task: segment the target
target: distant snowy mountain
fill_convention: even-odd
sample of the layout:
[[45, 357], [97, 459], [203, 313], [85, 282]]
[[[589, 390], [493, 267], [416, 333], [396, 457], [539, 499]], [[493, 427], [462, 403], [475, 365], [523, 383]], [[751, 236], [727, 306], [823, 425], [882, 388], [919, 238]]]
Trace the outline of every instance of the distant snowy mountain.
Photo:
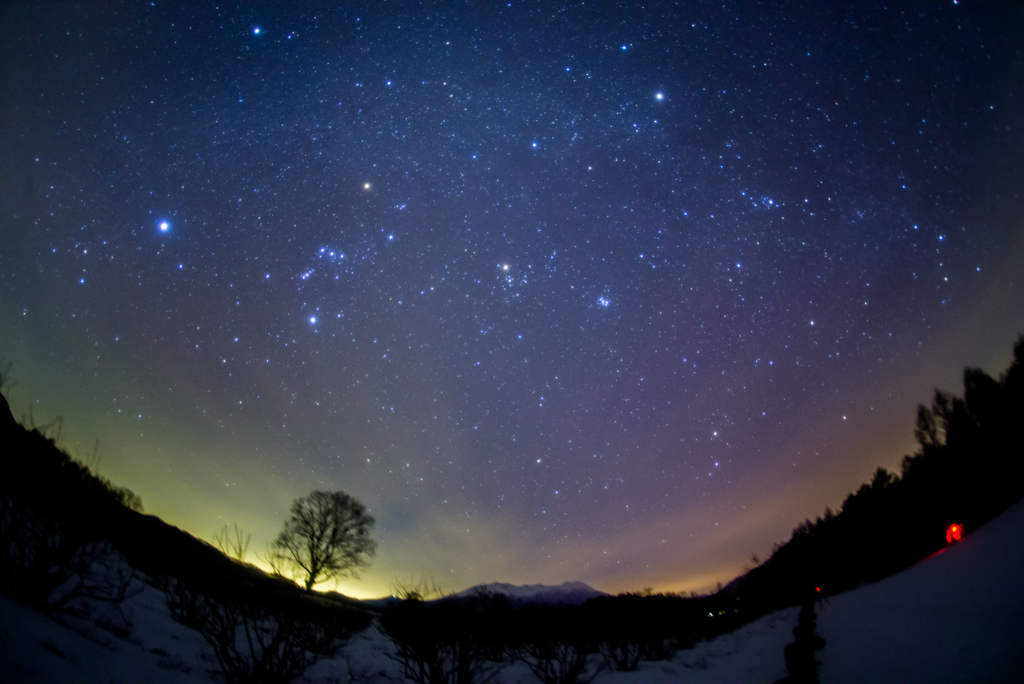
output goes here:
[[[817, 655], [822, 682], [1024, 682], [1024, 662], [1019, 653], [1024, 639], [1024, 529], [1024, 505], [1022, 501], [954, 546], [892, 577], [829, 598], [817, 604], [817, 633], [828, 641]], [[0, 682], [40, 682], [210, 684], [224, 680], [210, 673], [218, 667], [200, 633], [176, 623], [169, 614], [162, 592], [138, 582], [123, 604], [87, 603], [90, 613], [43, 615], [0, 594]], [[798, 608], [789, 608], [765, 616], [731, 633], [697, 644], [668, 661], [642, 662], [636, 672], [601, 672], [594, 684], [709, 684], [721, 682], [775, 682], [787, 674], [782, 650], [792, 639]], [[338, 658], [323, 659], [305, 672], [302, 681], [321, 683], [356, 679], [367, 684], [396, 684], [407, 681], [392, 644], [373, 626], [356, 635]], [[487, 584], [460, 593], [466, 597], [481, 589], [504, 594], [514, 601], [564, 603], [604, 595], [585, 584], [574, 581], [560, 586]], [[494, 684], [512, 684], [536, 681], [522, 663], [515, 663], [498, 674]]]
[[582, 582], [566, 582], [558, 586], [551, 586], [539, 584], [518, 586], [506, 583], [492, 583], [477, 585], [455, 595], [455, 598], [467, 598], [482, 593], [488, 593], [504, 595], [508, 598], [509, 602], [518, 605], [534, 604], [549, 605], [581, 605], [590, 599], [610, 595], [597, 590]]
[[[611, 595], [595, 589], [582, 582], [566, 582], [558, 586], [552, 586], [540, 584], [519, 586], [507, 583], [496, 582], [477, 585], [452, 595], [441, 598], [465, 599], [474, 597], [482, 593], [499, 594], [505, 596], [510, 604], [517, 607], [531, 604], [544, 605], [581, 605], [593, 598]], [[370, 608], [381, 609], [402, 599], [392, 596], [378, 599], [362, 600], [363, 604]], [[440, 599], [428, 599], [434, 601]]]

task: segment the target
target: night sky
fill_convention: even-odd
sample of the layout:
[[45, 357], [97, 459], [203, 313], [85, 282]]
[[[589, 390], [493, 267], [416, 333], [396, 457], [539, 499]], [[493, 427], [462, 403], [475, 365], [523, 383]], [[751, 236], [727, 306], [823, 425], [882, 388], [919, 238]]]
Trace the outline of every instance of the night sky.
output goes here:
[[490, 581], [555, 584], [578, 579], [603, 590], [708, 590], [789, 537], [790, 531], [913, 450], [913, 413], [936, 387], [958, 391], [964, 364], [1004, 371], [1024, 322], [1024, 4], [952, 1], [882, 4], [682, 3], [678, 6], [538, 3], [273, 5], [192, 3], [5, 3], [0, 13], [0, 359], [13, 363], [12, 410], [41, 423], [63, 416], [63, 446], [98, 465], [100, 474], [141, 494], [146, 510], [206, 540], [225, 522], [250, 530], [258, 554], [280, 529], [292, 499], [315, 489], [344, 490], [371, 508], [380, 553], [362, 580], [338, 585], [353, 596], [385, 595], [395, 578], [429, 577], [448, 591]]

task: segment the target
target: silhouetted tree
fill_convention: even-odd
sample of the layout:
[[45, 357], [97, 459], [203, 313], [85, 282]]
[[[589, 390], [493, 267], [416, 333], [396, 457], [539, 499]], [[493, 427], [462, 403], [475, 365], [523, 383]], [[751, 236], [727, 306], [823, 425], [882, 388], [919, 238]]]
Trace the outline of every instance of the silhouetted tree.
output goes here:
[[[141, 509], [141, 499], [129, 490], [115, 486], [57, 447], [56, 440], [47, 436], [44, 428], [29, 430], [15, 422], [5, 398], [0, 395], [0, 517], [0, 591], [36, 608], [58, 608], [79, 597], [115, 602], [122, 600], [133, 576], [102, 532], [119, 515], [131, 509]], [[0, 364], [4, 384], [10, 367]]]
[[216, 546], [226, 555], [239, 561], [244, 563], [251, 539], [251, 533], [244, 533], [240, 527], [225, 523], [224, 526], [213, 535], [213, 539]]
[[428, 578], [422, 574], [418, 580], [412, 576], [407, 584], [396, 577], [391, 586], [392, 596], [400, 599], [420, 601], [431, 600], [446, 598], [449, 594], [436, 584], [433, 577]]
[[1014, 362], [997, 380], [976, 367], [964, 369], [962, 397], [936, 390], [930, 406], [919, 406], [915, 417], [916, 452], [903, 458], [899, 476], [879, 467], [872, 480], [847, 497], [839, 512], [797, 525], [789, 542], [777, 548], [769, 559], [733, 582], [728, 590], [751, 615], [797, 603], [804, 586], [821, 586], [823, 593], [836, 593], [865, 582], [876, 581], [921, 560], [946, 544], [945, 529], [953, 521], [970, 531], [995, 517], [1024, 496], [1024, 448], [1019, 427], [1024, 416], [1024, 335], [1014, 344]]
[[270, 563], [278, 573], [290, 575], [309, 590], [322, 581], [348, 576], [357, 576], [358, 569], [366, 566], [376, 550], [376, 544], [370, 537], [370, 531], [375, 521], [367, 512], [365, 506], [344, 492], [313, 491], [309, 496], [296, 499], [292, 504], [290, 517], [270, 549]]
[[[12, 362], [8, 362], [0, 361], [0, 393], [5, 394], [7, 390], [11, 387], [10, 377], [13, 364]], [[0, 409], [0, 419], [3, 419], [3, 411]]]
[[596, 654], [600, 640], [593, 614], [582, 606], [563, 605], [553, 606], [531, 604], [522, 607], [513, 614], [510, 624], [509, 654], [513, 659], [526, 665], [537, 680], [543, 684], [586, 684], [594, 679], [603, 669], [603, 664]]
[[392, 657], [403, 665], [404, 676], [416, 684], [480, 684], [492, 680], [507, 663], [508, 626], [513, 616], [504, 596], [482, 593], [468, 598], [448, 598], [427, 602], [413, 598], [389, 604], [379, 617], [380, 628], [395, 646], [396, 654]]
[[205, 586], [200, 589], [188, 582], [169, 577], [163, 579], [162, 586], [170, 613], [180, 623], [197, 630], [211, 647], [226, 683], [286, 683], [292, 681], [322, 657], [334, 657], [354, 633], [365, 628], [369, 622], [369, 615], [362, 611], [325, 602], [304, 594], [300, 597], [247, 584], [223, 586], [204, 577]]

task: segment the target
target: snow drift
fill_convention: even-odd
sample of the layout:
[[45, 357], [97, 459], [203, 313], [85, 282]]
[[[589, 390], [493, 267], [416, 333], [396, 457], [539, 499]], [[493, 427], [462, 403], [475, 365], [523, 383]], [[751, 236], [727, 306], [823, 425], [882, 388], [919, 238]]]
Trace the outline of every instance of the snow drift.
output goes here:
[[[828, 644], [818, 655], [822, 682], [1003, 682], [1024, 680], [1024, 582], [1024, 500], [955, 545], [890, 578], [830, 598], [818, 603], [818, 632]], [[0, 595], [0, 680], [7, 682], [75, 681], [80, 682], [216, 682], [207, 672], [215, 666], [198, 634], [172, 621], [157, 589], [143, 585], [117, 609], [97, 604], [91, 614], [48, 617]], [[596, 683], [743, 682], [773, 682], [786, 675], [782, 648], [792, 637], [798, 610], [792, 608], [772, 613], [731, 633], [681, 652], [670, 662], [643, 663], [637, 672], [603, 672]], [[296, 681], [322, 682], [355, 680], [379, 684], [402, 681], [400, 666], [388, 656], [394, 652], [390, 643], [373, 627], [354, 637], [339, 658], [318, 662]], [[541, 597], [568, 599], [587, 586], [569, 582], [561, 587], [485, 585], [489, 590], [520, 598]], [[532, 681], [522, 664], [504, 669], [495, 681], [508, 684]]]

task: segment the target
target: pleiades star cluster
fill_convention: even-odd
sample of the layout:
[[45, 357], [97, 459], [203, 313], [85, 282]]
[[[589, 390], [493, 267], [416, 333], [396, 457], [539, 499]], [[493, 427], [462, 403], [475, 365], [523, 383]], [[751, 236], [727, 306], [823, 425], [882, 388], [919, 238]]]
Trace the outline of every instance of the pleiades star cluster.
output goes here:
[[143, 497], [147, 510], [207, 540], [225, 522], [253, 533], [254, 563], [279, 529], [292, 499], [314, 489], [345, 490], [370, 507], [381, 552], [364, 578], [339, 585], [355, 595], [383, 595], [395, 578], [429, 577], [452, 591], [480, 582], [587, 582], [603, 590], [704, 590], [728, 579], [795, 527], [913, 449], [913, 412], [937, 385], [956, 391], [963, 364], [1002, 371], [1024, 320], [1022, 5], [949, 1], [900, 3], [367, 3], [236, 4], [149, 2], [98, 5], [6, 3], [0, 13], [0, 356], [13, 364], [9, 394], [15, 414], [42, 424], [62, 415], [64, 445]]

